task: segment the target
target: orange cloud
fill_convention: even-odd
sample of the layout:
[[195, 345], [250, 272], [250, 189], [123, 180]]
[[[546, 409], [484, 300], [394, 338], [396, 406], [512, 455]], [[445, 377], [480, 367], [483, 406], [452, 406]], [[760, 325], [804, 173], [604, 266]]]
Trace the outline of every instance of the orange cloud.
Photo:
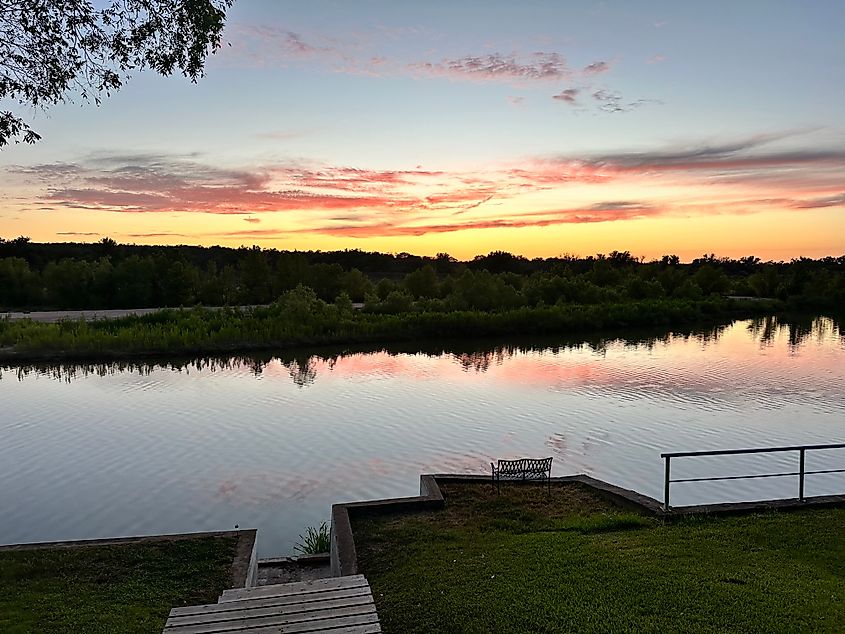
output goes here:
[[[283, 214], [284, 225], [246, 231], [220, 225], [195, 235], [213, 237], [278, 237], [311, 234], [349, 238], [416, 236], [486, 229], [540, 228], [568, 224], [612, 223], [666, 216], [745, 215], [774, 210], [801, 211], [845, 206], [842, 177], [845, 172], [845, 151], [837, 148], [800, 148], [762, 152], [761, 146], [779, 141], [795, 133], [761, 135], [722, 143], [593, 156], [536, 157], [476, 170], [454, 171], [431, 169], [378, 169], [312, 164], [282, 164], [226, 169], [205, 164], [190, 156], [139, 155], [90, 158], [80, 162], [5, 168], [9, 176], [20, 178], [41, 190], [39, 204], [46, 207], [144, 214], [180, 213], [239, 216], [255, 225], [264, 214]], [[130, 237], [184, 236], [161, 227], [149, 226], [129, 232]]]

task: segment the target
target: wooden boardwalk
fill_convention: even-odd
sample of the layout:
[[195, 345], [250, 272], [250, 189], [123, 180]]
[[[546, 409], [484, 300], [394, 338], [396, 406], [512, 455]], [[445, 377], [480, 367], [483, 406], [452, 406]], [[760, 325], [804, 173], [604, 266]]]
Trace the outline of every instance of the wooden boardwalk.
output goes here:
[[172, 608], [162, 634], [191, 634], [232, 633], [265, 634], [330, 632], [334, 634], [367, 634], [380, 633], [381, 629], [369, 585], [363, 575], [348, 576], [224, 591], [217, 604]]

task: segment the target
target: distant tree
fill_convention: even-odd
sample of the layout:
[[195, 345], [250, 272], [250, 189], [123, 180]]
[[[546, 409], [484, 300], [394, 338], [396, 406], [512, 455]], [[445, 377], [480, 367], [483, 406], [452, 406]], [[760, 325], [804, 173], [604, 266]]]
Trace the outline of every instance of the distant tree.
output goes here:
[[457, 264], [457, 260], [446, 252], [440, 252], [435, 255], [434, 265], [439, 276], [443, 276], [444, 277], [452, 273], [455, 269]]
[[413, 298], [406, 292], [402, 290], [394, 290], [389, 293], [382, 305], [382, 311], [385, 312], [395, 314], [408, 312], [412, 309], [413, 303]]
[[386, 278], [382, 278], [376, 286], [376, 294], [380, 300], [384, 301], [392, 291], [397, 290], [397, 285], [392, 281]]
[[30, 270], [30, 268], [25, 259], [14, 257], [0, 259], [0, 307], [25, 307], [38, 302], [39, 282], [38, 276]]
[[363, 301], [366, 295], [372, 292], [373, 288], [373, 284], [369, 278], [363, 274], [360, 270], [354, 268], [342, 275], [342, 285], [344, 289], [341, 294], [345, 293], [350, 300], [359, 301]]
[[608, 259], [613, 266], [619, 267], [637, 264], [638, 260], [628, 251], [621, 252], [614, 250], [609, 254]]
[[728, 291], [730, 286], [729, 278], [722, 271], [711, 264], [704, 264], [692, 277], [693, 280], [705, 295], [716, 293], [724, 293]]
[[[178, 71], [193, 81], [202, 76], [207, 55], [219, 48], [226, 12], [234, 0], [111, 0], [96, 8], [93, 0], [0, 0], [0, 100], [9, 100], [24, 108], [45, 108], [76, 97], [99, 104], [102, 97], [120, 88], [131, 72], [148, 68], [166, 76]], [[11, 141], [33, 143], [41, 138], [25, 121], [11, 111], [0, 109], [0, 148]]]
[[246, 304], [262, 304], [271, 301], [271, 282], [270, 271], [266, 253], [257, 245], [249, 249], [243, 248], [239, 249], [239, 254], [243, 253], [243, 257], [240, 262], [240, 271], [243, 294], [240, 301]]
[[529, 261], [524, 256], [514, 255], [505, 251], [497, 250], [485, 255], [478, 255], [473, 259], [472, 264], [473, 268], [486, 270], [492, 273], [500, 273], [505, 272], [522, 273]]
[[403, 280], [403, 284], [406, 289], [413, 297], [418, 298], [424, 297], [431, 298], [438, 296], [438, 277], [434, 268], [430, 263], [407, 275]]

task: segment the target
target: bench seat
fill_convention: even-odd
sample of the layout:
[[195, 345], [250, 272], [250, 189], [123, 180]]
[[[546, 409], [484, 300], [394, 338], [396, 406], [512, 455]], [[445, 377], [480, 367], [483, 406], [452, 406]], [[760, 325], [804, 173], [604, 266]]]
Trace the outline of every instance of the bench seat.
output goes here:
[[492, 483], [499, 493], [501, 480], [518, 480], [522, 481], [533, 480], [539, 480], [547, 482], [550, 494], [550, 485], [552, 457], [540, 459], [524, 458], [513, 460], [498, 460], [497, 464], [491, 463], [491, 475]]

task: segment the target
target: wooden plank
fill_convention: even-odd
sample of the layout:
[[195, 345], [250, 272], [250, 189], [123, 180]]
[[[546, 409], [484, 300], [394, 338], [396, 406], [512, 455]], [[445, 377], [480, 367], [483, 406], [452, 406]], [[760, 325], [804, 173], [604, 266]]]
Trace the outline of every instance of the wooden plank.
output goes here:
[[347, 590], [351, 591], [356, 590], [370, 591], [369, 584], [359, 584], [337, 588], [306, 590], [294, 593], [290, 593], [283, 590], [268, 592], [259, 594], [257, 593], [249, 596], [231, 597], [226, 598], [222, 597], [218, 600], [218, 604], [227, 604], [231, 603], [236, 604], [243, 601], [253, 601], [259, 599], [269, 599], [271, 598], [280, 599], [288, 597], [310, 597], [317, 598], [327, 596], [335, 592]]
[[256, 628], [277, 627], [279, 632], [310, 632], [335, 629], [347, 626], [379, 623], [374, 605], [335, 609], [323, 611], [247, 619], [240, 619], [222, 622], [207, 623], [170, 627], [166, 627], [164, 631], [168, 634], [203, 634], [235, 632], [253, 632]]
[[232, 601], [216, 604], [176, 607], [170, 611], [170, 618], [240, 610], [246, 607], [255, 608], [270, 607], [314, 603], [322, 601], [358, 597], [372, 597], [369, 587], [361, 587], [336, 589], [319, 592], [275, 597], [269, 597]]
[[[358, 625], [342, 626], [338, 628], [317, 630], [310, 630], [315, 634], [323, 633], [332, 634], [381, 634], [382, 630], [380, 624], [376, 623], [370, 624], [362, 624]], [[278, 627], [272, 627], [268, 628], [260, 628], [252, 630], [246, 630], [244, 634], [278, 634], [288, 632], [288, 630], [283, 630]]]
[[294, 594], [302, 592], [310, 592], [331, 589], [369, 586], [363, 575], [356, 575], [344, 577], [337, 577], [300, 582], [262, 586], [247, 588], [225, 590], [221, 596], [218, 602], [238, 600], [269, 596], [280, 596]]
[[235, 610], [180, 616], [172, 616], [167, 620], [166, 628], [187, 625], [206, 623], [213, 623], [262, 617], [312, 613], [347, 607], [369, 607], [374, 605], [371, 594], [360, 596], [288, 605], [265, 607], [254, 607]]

